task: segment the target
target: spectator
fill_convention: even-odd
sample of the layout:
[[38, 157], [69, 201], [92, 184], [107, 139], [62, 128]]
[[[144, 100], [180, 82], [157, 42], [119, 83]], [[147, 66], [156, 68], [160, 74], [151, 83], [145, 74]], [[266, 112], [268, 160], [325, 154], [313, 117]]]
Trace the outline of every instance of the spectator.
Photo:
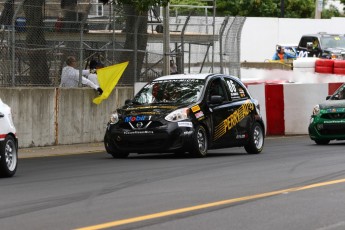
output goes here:
[[93, 59], [93, 60], [90, 61], [90, 66], [89, 64], [90, 70], [90, 75], [88, 75], [88, 79], [92, 81], [94, 84], [99, 85], [97, 74], [97, 69], [103, 68], [104, 67], [103, 63], [102, 63], [98, 61]]
[[[62, 70], [60, 87], [78, 87], [79, 79], [79, 70], [76, 69], [77, 65], [77, 62], [75, 57], [71, 56], [67, 58], [66, 62], [67, 66], [65, 66]], [[88, 79], [84, 77], [90, 75], [90, 71], [88, 70], [83, 70], [82, 73], [82, 84], [87, 85], [92, 88], [96, 90], [100, 95], [103, 93], [103, 90], [97, 85]]]
[[171, 59], [170, 62], [170, 74], [177, 74], [178, 72], [177, 67], [174, 61], [174, 60]]
[[285, 52], [283, 47], [281, 46], [277, 46], [277, 48], [276, 52], [273, 57], [272, 59], [275, 60], [281, 60], [283, 61], [289, 59], [294, 59], [295, 57], [295, 56]]
[[312, 47], [312, 49], [309, 53], [308, 57], [320, 57], [321, 53], [321, 51], [318, 40], [316, 39], [314, 39]]

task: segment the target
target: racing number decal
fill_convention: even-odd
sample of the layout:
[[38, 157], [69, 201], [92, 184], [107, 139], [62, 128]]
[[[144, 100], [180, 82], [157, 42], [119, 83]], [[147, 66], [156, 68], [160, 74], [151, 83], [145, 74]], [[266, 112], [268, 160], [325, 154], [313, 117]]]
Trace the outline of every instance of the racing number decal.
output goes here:
[[223, 136], [228, 131], [238, 124], [243, 118], [247, 116], [250, 112], [254, 110], [254, 104], [249, 100], [247, 100], [241, 107], [236, 110], [228, 117], [215, 127], [215, 134], [213, 140], [216, 140]]
[[231, 80], [227, 80], [226, 82], [230, 91], [231, 95], [231, 98], [234, 99], [238, 99], [239, 97], [239, 93], [236, 87], [236, 84]]
[[236, 92], [236, 88], [233, 82], [234, 81], [227, 81], [228, 86], [231, 92], [231, 93], [235, 93]]

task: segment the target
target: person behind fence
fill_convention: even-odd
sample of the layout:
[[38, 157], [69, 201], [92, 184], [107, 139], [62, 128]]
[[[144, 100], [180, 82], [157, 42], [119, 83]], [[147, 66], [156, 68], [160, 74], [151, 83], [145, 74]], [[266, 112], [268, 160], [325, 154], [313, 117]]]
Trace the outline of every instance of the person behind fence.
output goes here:
[[272, 58], [272, 60], [282, 60], [293, 59], [296, 57], [292, 55], [288, 53], [287, 54], [284, 50], [284, 47], [280, 46], [277, 46], [276, 48], [276, 52]]
[[170, 62], [170, 74], [177, 74], [178, 72], [177, 67], [173, 59], [171, 59]]
[[90, 75], [88, 75], [88, 79], [92, 81], [94, 84], [99, 85], [97, 74], [97, 70], [104, 67], [104, 64], [102, 62], [92, 59], [90, 62], [89, 66], [90, 68]]
[[[79, 70], [75, 68], [77, 67], [77, 62], [75, 57], [73, 56], [69, 56], [66, 61], [66, 65], [62, 70], [60, 87], [78, 87], [79, 79]], [[90, 75], [90, 70], [83, 70], [82, 73], [82, 83], [83, 85], [87, 85], [92, 88], [96, 90], [100, 96], [103, 92], [103, 90], [98, 85], [94, 83], [90, 80], [83, 76], [87, 76]]]

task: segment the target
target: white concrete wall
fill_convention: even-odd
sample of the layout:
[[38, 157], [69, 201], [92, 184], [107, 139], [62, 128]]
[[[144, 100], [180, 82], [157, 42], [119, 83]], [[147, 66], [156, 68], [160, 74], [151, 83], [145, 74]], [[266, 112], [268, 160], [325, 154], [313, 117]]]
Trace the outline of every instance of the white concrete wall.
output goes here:
[[43, 88], [39, 87], [31, 88], [17, 87], [15, 88], [0, 88], [0, 98], [11, 107], [13, 115], [14, 124], [17, 130], [17, 135], [19, 139], [19, 147], [47, 146], [59, 144], [68, 144], [98, 142], [103, 140], [106, 125], [110, 117], [111, 112], [123, 104], [126, 99], [133, 97], [133, 87], [116, 87], [110, 96], [99, 105], [94, 104], [92, 100], [99, 95], [92, 89], [87, 87], [83, 88]]
[[322, 83], [320, 84], [284, 84], [284, 108], [285, 130], [285, 134], [304, 134], [308, 133], [308, 127], [310, 119], [314, 106], [319, 103], [323, 102], [328, 94], [328, 83]]
[[252, 96], [253, 97], [259, 101], [260, 109], [261, 114], [263, 118], [265, 124], [267, 124], [266, 115], [266, 107], [265, 90], [265, 85], [263, 84], [256, 84], [252, 85], [248, 85], [248, 89], [250, 92], [250, 93]]

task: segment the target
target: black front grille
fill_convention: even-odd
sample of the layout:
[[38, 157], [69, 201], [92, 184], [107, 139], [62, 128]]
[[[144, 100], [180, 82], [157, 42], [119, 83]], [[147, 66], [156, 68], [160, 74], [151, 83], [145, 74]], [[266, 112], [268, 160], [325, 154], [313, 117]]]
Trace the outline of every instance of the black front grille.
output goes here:
[[[135, 128], [137, 127], [137, 123], [139, 122], [135, 121], [134, 122], [130, 122], [131, 124], [130, 126], [129, 122], [124, 122], [120, 124], [119, 123], [119, 128], [126, 129], [132, 129], [131, 125]], [[150, 128], [150, 129], [162, 126], [164, 125], [160, 122], [158, 121], [152, 121], [150, 125], [146, 128]], [[138, 121], [142, 123], [143, 123], [143, 127], [147, 127], [145, 126], [151, 121]]]
[[324, 114], [320, 117], [324, 119], [334, 120], [341, 119], [345, 119], [345, 113], [327, 113], [325, 114]]
[[323, 124], [323, 127], [318, 131], [323, 135], [345, 135], [345, 124], [333, 123], [335, 124]]

